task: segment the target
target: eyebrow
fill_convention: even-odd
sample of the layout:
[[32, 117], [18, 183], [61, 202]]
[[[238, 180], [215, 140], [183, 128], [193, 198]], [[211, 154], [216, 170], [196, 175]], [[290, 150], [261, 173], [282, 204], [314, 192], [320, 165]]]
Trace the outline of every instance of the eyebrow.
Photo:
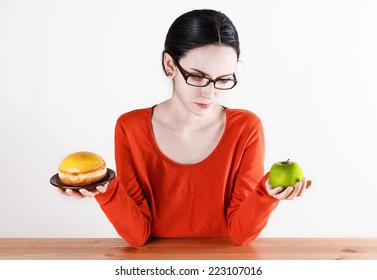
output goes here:
[[[194, 68], [189, 68], [192, 70], [196, 71], [205, 76], [211, 77], [209, 74], [202, 71], [198, 69]], [[232, 74], [226, 74], [219, 76], [216, 78], [214, 79], [217, 79], [228, 76], [233, 76], [234, 73], [230, 73]]]

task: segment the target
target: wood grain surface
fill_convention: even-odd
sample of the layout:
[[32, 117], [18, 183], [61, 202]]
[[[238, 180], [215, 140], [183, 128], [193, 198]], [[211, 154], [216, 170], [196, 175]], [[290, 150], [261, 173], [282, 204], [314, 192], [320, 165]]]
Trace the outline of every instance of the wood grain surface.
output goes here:
[[174, 259], [181, 260], [189, 259], [194, 260], [207, 259], [218, 260], [216, 259], [270, 260], [377, 260], [377, 238], [260, 238], [245, 246], [236, 246], [229, 238], [167, 239], [152, 239], [142, 247], [133, 247], [122, 239], [117, 238], [0, 238], [0, 259], [5, 260], [104, 260], [112, 259], [117, 260], [129, 259], [136, 260], [142, 259], [147, 260], [153, 260], [157, 259], [168, 260]]

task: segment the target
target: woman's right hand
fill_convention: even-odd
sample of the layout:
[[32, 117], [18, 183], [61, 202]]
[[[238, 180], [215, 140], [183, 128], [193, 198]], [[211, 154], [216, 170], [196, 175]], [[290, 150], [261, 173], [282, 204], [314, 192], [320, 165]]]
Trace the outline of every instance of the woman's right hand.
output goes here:
[[83, 188], [76, 191], [69, 189], [67, 189], [57, 188], [58, 193], [63, 194], [61, 195], [69, 196], [73, 197], [77, 199], [88, 198], [92, 198], [96, 196], [97, 194], [101, 193], [105, 193], [107, 189], [109, 183], [104, 184], [106, 185], [101, 186], [97, 186], [95, 191], [89, 191]]

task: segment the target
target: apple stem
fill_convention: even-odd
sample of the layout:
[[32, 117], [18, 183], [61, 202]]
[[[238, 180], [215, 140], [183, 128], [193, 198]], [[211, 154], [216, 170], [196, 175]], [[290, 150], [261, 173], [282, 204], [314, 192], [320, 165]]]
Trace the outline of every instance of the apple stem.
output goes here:
[[290, 158], [289, 160], [288, 158], [286, 162], [289, 163]]

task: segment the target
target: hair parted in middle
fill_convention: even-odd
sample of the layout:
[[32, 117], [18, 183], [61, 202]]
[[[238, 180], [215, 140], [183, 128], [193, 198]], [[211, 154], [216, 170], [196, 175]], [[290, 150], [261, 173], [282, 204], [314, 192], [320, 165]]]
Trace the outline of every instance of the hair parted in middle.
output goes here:
[[165, 39], [164, 50], [162, 54], [162, 66], [167, 76], [168, 74], [164, 66], [163, 59], [165, 53], [170, 54], [174, 60], [178, 61], [189, 51], [193, 49], [207, 45], [223, 45], [231, 47], [236, 51], [237, 59], [239, 59], [240, 53], [240, 47], [238, 33], [232, 21], [224, 14], [218, 11], [207, 9], [203, 9], [199, 10], [193, 10], [178, 17], [172, 24], [169, 29]]

